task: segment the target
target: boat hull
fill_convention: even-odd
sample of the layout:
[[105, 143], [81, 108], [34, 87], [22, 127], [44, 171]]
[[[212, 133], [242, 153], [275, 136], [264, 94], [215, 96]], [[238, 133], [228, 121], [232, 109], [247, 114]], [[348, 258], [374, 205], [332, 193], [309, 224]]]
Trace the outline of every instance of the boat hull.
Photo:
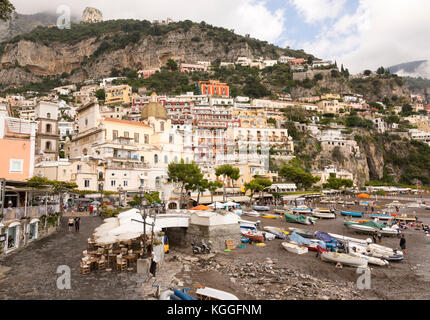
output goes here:
[[321, 253], [321, 260], [328, 262], [335, 263], [339, 263], [350, 266], [355, 267], [367, 267], [368, 263], [368, 261], [364, 259], [359, 257], [355, 257], [350, 255], [331, 252], [325, 252]]
[[289, 252], [301, 255], [302, 254], [304, 254], [308, 252], [308, 248], [306, 247], [298, 246], [300, 245], [289, 242], [283, 242], [282, 245], [283, 248]]

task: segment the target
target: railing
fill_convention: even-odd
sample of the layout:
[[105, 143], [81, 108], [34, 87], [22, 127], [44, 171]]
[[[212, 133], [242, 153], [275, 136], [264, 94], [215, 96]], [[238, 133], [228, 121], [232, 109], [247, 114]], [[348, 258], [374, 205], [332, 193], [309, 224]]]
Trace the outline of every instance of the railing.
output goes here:
[[[47, 214], [53, 214], [60, 211], [60, 207], [57, 203], [57, 205], [49, 205], [45, 206], [45, 205], [26, 207], [28, 208], [23, 207], [5, 208], [3, 212], [5, 221], [10, 220], [16, 219], [20, 219], [24, 217], [37, 218]], [[26, 210], [26, 215], [25, 213]]]
[[5, 118], [6, 128], [7, 128], [6, 133], [7, 134], [14, 134], [31, 135], [31, 132], [32, 126], [31, 122], [27, 121], [17, 118]]

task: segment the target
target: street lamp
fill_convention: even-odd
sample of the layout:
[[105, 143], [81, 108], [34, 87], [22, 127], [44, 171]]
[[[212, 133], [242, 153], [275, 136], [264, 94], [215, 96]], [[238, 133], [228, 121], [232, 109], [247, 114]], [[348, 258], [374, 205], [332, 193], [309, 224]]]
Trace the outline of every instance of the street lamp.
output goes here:
[[103, 192], [104, 186], [103, 182], [100, 182], [98, 186], [100, 194], [100, 205], [99, 203], [97, 212], [101, 217], [101, 210], [100, 210], [103, 203]]
[[119, 185], [117, 189], [119, 194], [119, 205], [121, 208], [122, 201], [121, 196], [123, 189], [121, 185]]
[[140, 213], [143, 219], [143, 246], [142, 255], [145, 256], [146, 256], [146, 249], [147, 251], [146, 242], [146, 224], [147, 212], [143, 205], [144, 195], [145, 193], [143, 185], [142, 184], [139, 188], [140, 209]]

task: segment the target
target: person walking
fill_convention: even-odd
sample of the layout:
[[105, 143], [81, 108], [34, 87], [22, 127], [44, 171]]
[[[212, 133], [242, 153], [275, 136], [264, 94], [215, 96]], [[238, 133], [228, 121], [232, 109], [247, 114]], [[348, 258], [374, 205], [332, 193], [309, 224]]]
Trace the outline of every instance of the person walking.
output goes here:
[[400, 242], [400, 246], [404, 254], [406, 254], [406, 240], [404, 234], [402, 234], [401, 237]]
[[382, 242], [382, 234], [380, 230], [377, 235], [379, 244], [383, 243]]
[[70, 231], [74, 230], [73, 229], [74, 221], [73, 217], [70, 217], [68, 221], [69, 232]]
[[375, 243], [376, 245], [377, 241], [377, 233], [375, 232], [372, 237], [373, 241], [373, 243]]
[[156, 273], [157, 263], [159, 262], [159, 258], [157, 253], [151, 247], [152, 252], [151, 255], [152, 259], [150, 268], [150, 272], [153, 276], [154, 278], [156, 277]]
[[79, 231], [80, 223], [80, 217], [75, 217], [75, 231], [77, 232]]

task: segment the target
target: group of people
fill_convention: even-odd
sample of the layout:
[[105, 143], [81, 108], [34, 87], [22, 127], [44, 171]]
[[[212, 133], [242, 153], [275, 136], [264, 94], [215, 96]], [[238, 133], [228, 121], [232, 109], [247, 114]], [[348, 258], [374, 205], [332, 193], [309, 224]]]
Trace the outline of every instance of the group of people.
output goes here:
[[80, 223], [80, 217], [70, 217], [68, 221], [69, 232], [73, 230], [73, 226], [75, 226], [75, 231], [77, 232], [79, 231]]

